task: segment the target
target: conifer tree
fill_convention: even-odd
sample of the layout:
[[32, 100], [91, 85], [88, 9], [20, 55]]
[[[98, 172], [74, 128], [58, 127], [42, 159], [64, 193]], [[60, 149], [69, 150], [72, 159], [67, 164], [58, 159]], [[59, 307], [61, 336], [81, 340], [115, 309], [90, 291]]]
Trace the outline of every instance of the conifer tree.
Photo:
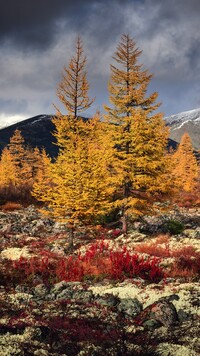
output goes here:
[[28, 149], [26, 149], [23, 136], [21, 134], [20, 130], [16, 129], [12, 137], [10, 139], [8, 146], [9, 151], [12, 157], [13, 162], [16, 168], [16, 172], [17, 182], [18, 185], [31, 184], [32, 178], [32, 167], [31, 163], [32, 159], [30, 152]]
[[60, 150], [62, 150], [66, 140], [69, 140], [69, 131], [76, 131], [77, 120], [78, 118], [78, 114], [82, 112], [90, 107], [95, 100], [90, 98], [88, 94], [89, 86], [87, 78], [86, 63], [86, 56], [84, 55], [82, 42], [79, 36], [76, 43], [76, 53], [71, 59], [68, 67], [64, 67], [64, 71], [61, 82], [58, 84], [57, 91], [57, 95], [60, 101], [64, 106], [67, 111], [67, 116], [63, 115], [63, 114], [59, 108], [55, 106], [56, 110], [57, 110], [56, 115], [52, 120], [52, 121], [55, 126], [55, 132], [53, 133], [57, 140], [57, 144]]
[[[69, 131], [69, 139], [66, 140], [62, 150], [60, 150], [57, 160], [50, 166], [49, 175], [51, 182], [51, 186], [45, 195], [41, 180], [38, 185], [34, 184], [34, 190], [33, 194], [40, 200], [48, 203], [49, 208], [51, 208], [53, 216], [62, 217], [71, 226], [72, 230], [76, 223], [81, 221], [88, 223], [105, 214], [112, 209], [112, 195], [118, 180], [115, 167], [112, 163], [113, 153], [113, 142], [109, 139], [110, 130], [107, 124], [103, 125], [97, 117], [85, 122], [81, 120], [76, 121], [76, 131]], [[70, 126], [70, 117], [67, 122]]]
[[117, 182], [117, 170], [112, 162], [112, 156], [114, 152], [114, 145], [111, 140], [110, 131], [107, 124], [102, 125], [100, 121], [99, 115], [89, 121], [78, 117], [78, 113], [86, 109], [92, 104], [93, 100], [90, 100], [87, 93], [89, 88], [85, 70], [86, 58], [83, 54], [82, 44], [79, 37], [77, 43], [76, 54], [72, 59], [69, 65], [69, 69], [65, 68], [65, 73], [63, 79], [59, 85], [57, 93], [59, 99], [64, 105], [67, 110], [69, 115], [63, 116], [60, 110], [56, 108], [57, 114], [53, 121], [56, 129], [54, 133], [59, 149], [59, 153], [55, 162], [51, 163], [47, 162], [44, 179], [41, 170], [34, 185], [33, 194], [37, 199], [48, 204], [48, 212], [54, 216], [65, 220], [71, 232], [71, 246], [73, 243], [73, 230], [76, 223], [81, 221], [90, 222], [109, 211], [112, 207], [111, 197]]
[[[63, 104], [69, 115], [75, 118], [79, 115], [78, 114], [84, 111], [90, 107], [94, 100], [89, 98], [88, 94], [89, 86], [87, 79], [87, 72], [85, 68], [86, 64], [86, 56], [84, 55], [82, 42], [79, 36], [76, 43], [76, 53], [71, 59], [68, 67], [64, 67], [64, 71], [61, 82], [59, 84], [57, 90], [57, 95], [59, 99]], [[60, 113], [59, 109], [57, 113]]]
[[168, 131], [165, 126], [161, 114], [152, 114], [160, 105], [155, 103], [158, 95], [156, 92], [147, 97], [147, 89], [152, 77], [147, 70], [143, 70], [141, 64], [137, 64], [141, 52], [136, 46], [135, 41], [128, 35], [123, 35], [113, 58], [117, 62], [118, 66], [111, 65], [111, 79], [109, 83], [109, 87], [111, 107], [105, 106], [106, 113], [105, 118], [108, 122], [117, 124], [117, 134], [115, 131], [115, 144], [117, 148], [117, 157], [123, 168], [123, 181], [121, 199], [116, 203], [121, 207], [122, 213], [122, 219], [124, 223], [123, 229], [126, 232], [127, 217], [133, 214], [140, 214], [147, 206], [147, 200], [149, 200], [149, 194], [162, 193], [168, 189], [164, 186], [163, 177], [166, 172], [165, 149], [168, 136]]
[[[26, 148], [27, 154], [27, 158], [30, 166], [31, 166], [32, 174], [32, 178], [33, 182], [36, 176], [37, 176], [37, 172], [39, 171], [43, 164], [43, 160], [42, 157], [43, 153], [41, 153], [38, 147], [33, 147], [35, 148], [29, 147]], [[42, 152], [45, 151], [43, 148]]]
[[20, 130], [16, 129], [13, 135], [10, 139], [10, 141], [8, 145], [8, 148], [9, 150], [17, 167], [21, 167], [23, 163], [25, 154], [24, 151], [25, 151], [24, 144], [24, 139], [22, 135]]
[[39, 164], [37, 167], [36, 173], [34, 179], [33, 188], [31, 194], [39, 200], [42, 200], [43, 202], [47, 202], [50, 189], [51, 189], [51, 184], [52, 182], [50, 177], [51, 175], [51, 160], [44, 148], [38, 158]]
[[13, 161], [12, 156], [10, 153], [10, 152], [7, 147], [5, 147], [2, 152], [1, 156], [0, 165], [0, 187], [3, 188], [8, 187], [12, 185], [13, 186], [17, 185], [16, 167]]
[[177, 150], [172, 157], [173, 163], [174, 163], [173, 176], [174, 176], [176, 180], [176, 184], [182, 189], [187, 192], [190, 192], [194, 190], [197, 183], [198, 171], [198, 166], [196, 158], [193, 152], [193, 148], [191, 140], [189, 134], [186, 132], [182, 137], [179, 145]]

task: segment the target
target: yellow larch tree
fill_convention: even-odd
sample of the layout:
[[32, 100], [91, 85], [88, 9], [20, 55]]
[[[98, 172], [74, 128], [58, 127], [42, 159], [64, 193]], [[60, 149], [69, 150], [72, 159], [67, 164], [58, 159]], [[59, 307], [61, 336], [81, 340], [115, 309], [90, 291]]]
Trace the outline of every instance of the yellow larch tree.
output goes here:
[[[39, 162], [36, 173], [34, 177], [33, 190], [32, 188], [31, 194], [39, 200], [43, 200], [41, 201], [46, 202], [48, 201], [48, 195], [52, 184], [50, 176], [51, 176], [51, 167], [52, 167], [51, 163], [51, 159], [47, 154], [44, 148], [38, 158]], [[42, 199], [39, 198], [43, 197], [42, 198]]]
[[[43, 164], [43, 159], [42, 157], [43, 155], [38, 147], [34, 147], [34, 148], [28, 146], [27, 148], [26, 146], [26, 157], [29, 167], [31, 167], [31, 178], [30, 182], [33, 184], [33, 183], [38, 172], [42, 166]], [[42, 153], [44, 150], [45, 149], [42, 149]]]
[[2, 152], [1, 156], [0, 165], [0, 188], [9, 188], [11, 185], [14, 186], [17, 184], [16, 167], [13, 161], [12, 156], [10, 153], [10, 152], [7, 147], [5, 147]]
[[87, 72], [85, 68], [86, 66], [86, 57], [84, 54], [82, 41], [78, 35], [76, 46], [76, 53], [71, 59], [68, 67], [64, 67], [64, 71], [60, 82], [57, 88], [57, 95], [61, 103], [63, 104], [69, 115], [75, 118], [79, 115], [78, 114], [84, 111], [90, 107], [94, 100], [95, 99], [90, 99], [88, 95], [89, 85], [87, 78]]
[[121, 209], [124, 233], [127, 229], [127, 220], [129, 216], [142, 213], [148, 207], [149, 195], [162, 194], [167, 191], [167, 184], [164, 184], [163, 177], [167, 175], [167, 160], [165, 160], [165, 149], [167, 144], [168, 134], [168, 130], [165, 125], [161, 113], [152, 113], [160, 106], [156, 101], [158, 94], [155, 92], [148, 96], [147, 90], [152, 77], [147, 70], [143, 70], [143, 66], [137, 63], [141, 52], [136, 46], [135, 41], [128, 35], [122, 35], [121, 40], [113, 57], [118, 66], [111, 65], [111, 78], [109, 83], [110, 101], [112, 106], [105, 106], [106, 113], [105, 118], [108, 122], [117, 124], [117, 134], [115, 131], [115, 144], [117, 148], [117, 157], [123, 169], [123, 181], [121, 193], [121, 198], [116, 202]]
[[[48, 208], [47, 214], [61, 220], [66, 221], [70, 234], [70, 247], [73, 246], [73, 235], [74, 229], [79, 222], [88, 223], [97, 222], [99, 218], [107, 214], [113, 207], [112, 196], [119, 181], [117, 169], [113, 161], [114, 150], [113, 143], [110, 139], [110, 129], [107, 124], [102, 124], [97, 116], [85, 122], [82, 120], [77, 120], [76, 125], [76, 131], [70, 130], [70, 123], [71, 117], [66, 123], [69, 127], [68, 139], [63, 144], [56, 161], [48, 166], [46, 170], [47, 177], [38, 180], [34, 185], [33, 195], [39, 200], [47, 204]], [[48, 189], [43, 184], [49, 179]]]
[[[88, 223], [98, 219], [98, 217], [107, 213], [112, 207], [112, 195], [118, 180], [116, 167], [112, 162], [114, 151], [113, 144], [109, 137], [110, 135], [110, 130], [107, 124], [102, 124], [98, 117], [86, 121], [78, 120], [76, 126], [76, 132], [69, 130], [68, 138], [60, 151], [56, 162], [52, 164], [49, 174], [52, 184], [52, 189], [49, 189], [48, 194], [44, 196], [42, 186], [34, 190], [34, 194], [39, 200], [47, 202], [54, 216], [61, 217], [72, 224], [78, 221], [83, 221]], [[66, 124], [70, 126], [70, 117]]]
[[63, 75], [60, 82], [57, 87], [57, 96], [59, 100], [63, 105], [66, 111], [67, 111], [67, 115], [64, 115], [59, 108], [55, 105], [56, 111], [56, 115], [52, 121], [55, 126], [55, 132], [53, 133], [57, 140], [57, 144], [61, 150], [65, 144], [65, 141], [68, 140], [69, 131], [76, 131], [77, 120], [79, 120], [78, 115], [89, 108], [95, 100], [91, 99], [88, 94], [89, 88], [89, 84], [87, 78], [87, 73], [86, 66], [87, 60], [83, 50], [83, 45], [81, 40], [79, 36], [78, 36], [76, 44], [76, 53], [71, 59], [69, 63], [68, 67], [64, 67]]
[[59, 99], [64, 105], [69, 115], [64, 116], [58, 108], [56, 116], [53, 120], [55, 127], [54, 135], [57, 140], [57, 144], [59, 148], [59, 153], [56, 160], [48, 165], [47, 174], [49, 181], [49, 190], [44, 189], [42, 180], [39, 180], [34, 186], [33, 194], [39, 200], [48, 205], [48, 214], [51, 214], [58, 219], [62, 218], [70, 229], [71, 242], [69, 243], [73, 245], [73, 231], [77, 222], [90, 223], [108, 212], [112, 209], [112, 197], [118, 180], [117, 175], [117, 169], [113, 163], [114, 147], [108, 124], [102, 124], [98, 115], [88, 121], [78, 116], [78, 114], [89, 107], [93, 101], [89, 99], [88, 94], [89, 86], [86, 77], [86, 73], [85, 69], [86, 59], [83, 55], [82, 44], [78, 37], [76, 54], [71, 61], [68, 68], [65, 68], [65, 73], [61, 82], [58, 87], [57, 95]]
[[12, 157], [13, 162], [16, 168], [17, 185], [23, 185], [26, 183], [27, 185], [31, 184], [32, 178], [32, 167], [30, 163], [30, 151], [25, 148], [25, 145], [23, 136], [21, 135], [21, 131], [17, 129], [14, 133], [12, 137], [10, 139], [8, 146], [9, 151]]
[[182, 137], [179, 145], [177, 151], [173, 154], [172, 159], [174, 168], [173, 169], [173, 174], [177, 186], [187, 192], [193, 192], [197, 184], [198, 172], [198, 166], [196, 158], [194, 154], [194, 152], [192, 144], [191, 139], [188, 133], [186, 132]]

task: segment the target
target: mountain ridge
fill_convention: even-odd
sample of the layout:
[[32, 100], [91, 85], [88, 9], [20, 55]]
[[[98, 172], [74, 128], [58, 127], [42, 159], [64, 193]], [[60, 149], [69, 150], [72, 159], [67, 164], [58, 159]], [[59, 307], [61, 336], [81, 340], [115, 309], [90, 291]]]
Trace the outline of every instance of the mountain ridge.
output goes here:
[[192, 141], [193, 147], [196, 151], [200, 150], [200, 108], [199, 108], [183, 112], [169, 116], [164, 118], [166, 122], [167, 126], [169, 126], [170, 130], [170, 134], [169, 137], [175, 141], [179, 143], [183, 134], [187, 131], [190, 136]]
[[[25, 143], [33, 147], [43, 148], [43, 146], [51, 157], [56, 157], [58, 152], [58, 148], [56, 145], [56, 139], [52, 134], [55, 129], [52, 119], [53, 115], [42, 114], [13, 123], [4, 127], [0, 128], [0, 151], [9, 143], [10, 138], [13, 134], [16, 129], [20, 130], [25, 140]], [[164, 118], [167, 125], [170, 129], [170, 138], [168, 146], [175, 148], [178, 144], [184, 132], [188, 132], [192, 140], [193, 146], [196, 151], [200, 150], [200, 108], [189, 111], [183, 112], [173, 115]]]

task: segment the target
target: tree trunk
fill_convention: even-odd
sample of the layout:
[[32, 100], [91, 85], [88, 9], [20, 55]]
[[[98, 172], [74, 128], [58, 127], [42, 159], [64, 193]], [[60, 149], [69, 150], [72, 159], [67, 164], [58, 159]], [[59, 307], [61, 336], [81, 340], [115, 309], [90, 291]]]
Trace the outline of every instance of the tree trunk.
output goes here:
[[68, 227], [69, 243], [67, 248], [67, 252], [72, 252], [74, 247], [74, 225], [70, 224]]
[[121, 219], [122, 225], [122, 231], [126, 236], [127, 232], [127, 226], [128, 228], [127, 224], [128, 226], [127, 222], [127, 218], [126, 214], [124, 214]]

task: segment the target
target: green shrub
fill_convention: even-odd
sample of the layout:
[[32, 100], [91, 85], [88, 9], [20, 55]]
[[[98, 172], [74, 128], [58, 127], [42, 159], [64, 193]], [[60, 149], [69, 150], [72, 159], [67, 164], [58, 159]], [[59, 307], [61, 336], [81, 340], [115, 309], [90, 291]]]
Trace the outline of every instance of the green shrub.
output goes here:
[[181, 222], [177, 220], [169, 220], [165, 223], [165, 227], [168, 233], [169, 232], [171, 234], [176, 235], [182, 233], [184, 229], [184, 224]]

